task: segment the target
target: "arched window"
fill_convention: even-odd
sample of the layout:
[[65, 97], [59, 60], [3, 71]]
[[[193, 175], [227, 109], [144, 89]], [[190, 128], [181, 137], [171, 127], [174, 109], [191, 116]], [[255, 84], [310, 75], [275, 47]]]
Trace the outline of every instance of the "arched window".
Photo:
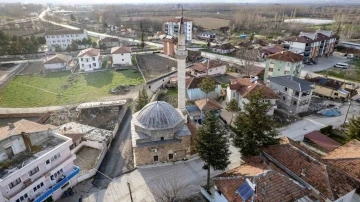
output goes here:
[[164, 137], [160, 137], [162, 138], [159, 140], [164, 141]]

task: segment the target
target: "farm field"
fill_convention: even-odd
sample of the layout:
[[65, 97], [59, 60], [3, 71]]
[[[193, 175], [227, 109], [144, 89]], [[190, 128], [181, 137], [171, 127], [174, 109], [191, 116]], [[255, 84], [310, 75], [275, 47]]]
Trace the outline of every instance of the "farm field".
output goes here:
[[40, 75], [34, 75], [18, 76], [7, 85], [0, 93], [0, 107], [34, 107], [51, 106], [73, 104], [90, 101], [94, 101], [102, 97], [110, 96], [109, 91], [113, 88], [120, 85], [136, 85], [144, 82], [140, 73], [132, 70], [126, 70], [120, 72], [110, 71], [96, 72], [72, 75], [68, 72], [62, 72], [50, 73], [44, 76]]

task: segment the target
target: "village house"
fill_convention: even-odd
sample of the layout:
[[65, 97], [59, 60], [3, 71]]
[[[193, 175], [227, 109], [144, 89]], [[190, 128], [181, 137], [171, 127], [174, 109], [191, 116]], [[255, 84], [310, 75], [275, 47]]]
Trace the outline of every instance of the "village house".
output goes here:
[[262, 155], [268, 159], [275, 169], [281, 170], [285, 174], [299, 182], [303, 186], [310, 190], [319, 201], [352, 202], [359, 198], [358, 191], [360, 188], [360, 170], [355, 168], [360, 168], [360, 141], [356, 140], [352, 140], [344, 145], [340, 146], [326, 154], [322, 156], [318, 155], [311, 151], [306, 147], [286, 137], [282, 137], [280, 144], [268, 146], [262, 150]]
[[226, 102], [229, 102], [234, 99], [236, 100], [240, 109], [243, 109], [245, 104], [249, 103], [248, 97], [252, 95], [258, 93], [263, 97], [261, 98], [263, 102], [268, 102], [271, 104], [271, 108], [267, 113], [267, 114], [272, 116], [274, 112], [274, 109], [276, 109], [276, 101], [279, 100], [279, 96], [273, 90], [268, 87], [261, 81], [256, 77], [254, 78], [239, 78], [231, 80], [231, 84], [227, 87], [226, 100]]
[[290, 51], [282, 51], [268, 56], [266, 60], [265, 72], [264, 79], [268, 78], [269, 77], [273, 77], [287, 75], [298, 77], [300, 77], [300, 74], [303, 67], [303, 56], [292, 52]]
[[77, 183], [77, 176], [80, 171], [78, 167], [73, 164], [76, 157], [70, 150], [72, 143], [71, 138], [66, 137], [55, 131], [55, 127], [51, 125], [44, 125], [25, 120], [21, 120], [0, 128], [0, 163], [2, 164], [0, 178], [0, 202], [7, 202], [36, 201], [44, 201], [49, 200], [54, 201], [62, 197], [63, 192]]
[[[164, 29], [165, 35], [174, 37], [178, 37], [179, 34], [181, 21], [181, 17], [176, 17], [166, 21], [164, 24]], [[183, 28], [182, 28], [184, 31], [186, 44], [191, 44], [192, 38], [192, 20], [187, 18], [183, 18]]]
[[229, 43], [224, 43], [226, 44], [216, 45], [211, 47], [211, 50], [216, 53], [227, 54], [231, 53], [235, 51], [236, 51], [236, 47]]
[[307, 82], [308, 81], [314, 84], [314, 88], [313, 92], [318, 95], [330, 98], [339, 99], [345, 99], [349, 98], [350, 94], [348, 91], [343, 88], [344, 84], [344, 82], [324, 77], [317, 77], [313, 78], [307, 78]]
[[276, 77], [268, 77], [267, 82], [268, 86], [276, 92], [281, 98], [277, 101], [277, 107], [284, 109], [288, 112], [292, 114], [296, 114], [308, 111], [310, 103], [313, 90], [312, 83], [307, 81], [306, 80], [291, 76], [280, 76]]
[[168, 37], [170, 36], [163, 38], [163, 53], [166, 55], [173, 57], [175, 57], [175, 50], [177, 47], [178, 39], [174, 37]]
[[83, 39], [88, 37], [87, 32], [87, 31], [82, 29], [78, 30], [74, 30], [69, 29], [65, 30], [46, 30], [45, 33], [46, 44], [48, 45], [49, 50], [54, 51], [55, 51], [55, 47], [58, 46], [64, 50], [68, 47], [67, 46], [71, 45], [72, 41], [77, 40], [83, 40]]
[[112, 60], [113, 67], [116, 66], [131, 66], [132, 64], [131, 52], [131, 48], [129, 47], [122, 46], [120, 47], [115, 47], [111, 48]]
[[106, 37], [101, 39], [100, 39], [97, 41], [98, 47], [104, 46], [108, 48], [113, 47], [121, 46], [120, 40], [118, 38], [110, 37]]
[[195, 63], [194, 65], [190, 67], [190, 74], [195, 77], [212, 76], [222, 75], [226, 73], [228, 63], [221, 60], [212, 60], [208, 59], [204, 61], [199, 63]]
[[101, 60], [100, 51], [99, 49], [89, 48], [79, 52], [78, 57], [77, 55], [79, 62], [80, 70], [85, 71], [91, 71], [102, 68], [101, 67]]
[[76, 62], [72, 60], [72, 57], [70, 56], [65, 55], [61, 54], [57, 54], [50, 57], [45, 57], [45, 61], [43, 62], [44, 68], [45, 70], [58, 71], [66, 70], [70, 70], [75, 66]]
[[186, 86], [187, 100], [189, 100], [193, 101], [205, 98], [213, 98], [211, 99], [218, 98], [221, 94], [221, 92], [222, 88], [220, 83], [210, 77], [208, 78], [212, 79], [215, 84], [216, 87], [215, 90], [207, 94], [201, 90], [199, 85], [203, 80], [203, 79], [207, 77], [190, 77], [186, 78]]
[[271, 55], [279, 52], [284, 51], [284, 48], [278, 45], [272, 45], [274, 46], [270, 46], [262, 47], [258, 49], [259, 53], [259, 58], [264, 59], [266, 59], [268, 55]]
[[274, 169], [268, 163], [265, 158], [259, 156], [255, 157], [250, 157], [245, 159], [245, 163], [238, 167], [234, 168], [212, 178], [213, 184], [208, 193], [203, 187], [199, 188], [204, 197], [210, 202], [241, 202], [243, 201], [250, 202], [254, 201], [259, 202], [281, 202], [283, 201], [312, 202], [316, 200], [309, 189], [299, 183], [295, 180]]
[[201, 39], [205, 39], [206, 40], [211, 41], [215, 40], [216, 36], [216, 33], [212, 32], [201, 32], [200, 37]]
[[191, 153], [193, 145], [191, 145], [191, 139], [194, 132], [194, 127], [188, 125], [192, 124], [185, 124], [185, 118], [180, 109], [176, 109], [168, 103], [161, 101], [157, 101], [148, 104], [142, 109], [134, 114], [131, 123], [132, 142], [134, 161], [134, 167], [162, 162], [170, 162], [180, 160], [189, 157]]
[[212, 99], [206, 98], [198, 100], [195, 101], [195, 105], [185, 107], [186, 111], [189, 116], [191, 122], [196, 122], [196, 123], [200, 122], [200, 123], [204, 121], [205, 119], [205, 113], [210, 110], [215, 111], [216, 115], [219, 116], [220, 116], [221, 109], [223, 108], [219, 103]]

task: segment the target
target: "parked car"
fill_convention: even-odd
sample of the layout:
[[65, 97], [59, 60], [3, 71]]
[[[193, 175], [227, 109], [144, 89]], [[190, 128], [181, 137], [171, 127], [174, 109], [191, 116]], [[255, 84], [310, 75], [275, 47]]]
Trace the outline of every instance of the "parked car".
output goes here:
[[347, 59], [353, 59], [354, 58], [354, 54], [347, 54], [346, 58], [347, 56]]
[[333, 66], [335, 67], [344, 69], [348, 69], [349, 68], [349, 64], [345, 63], [338, 63]]

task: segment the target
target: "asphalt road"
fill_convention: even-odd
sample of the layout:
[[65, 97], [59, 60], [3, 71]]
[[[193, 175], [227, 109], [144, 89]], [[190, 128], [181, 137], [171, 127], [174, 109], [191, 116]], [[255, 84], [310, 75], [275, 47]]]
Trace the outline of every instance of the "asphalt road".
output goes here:
[[346, 63], [350, 61], [350, 60], [343, 56], [337, 53], [334, 53], [333, 56], [329, 56], [328, 58], [319, 58], [318, 63], [315, 65], [304, 65], [303, 71], [312, 72], [320, 71], [325, 70], [332, 67], [337, 63]]
[[[101, 189], [105, 189], [111, 181], [108, 177], [114, 178], [120, 175], [125, 171], [129, 170], [129, 160], [130, 158], [126, 155], [129, 150], [131, 153], [131, 141], [130, 122], [132, 117], [132, 113], [130, 109], [129, 109], [124, 116], [124, 117], [117, 133], [113, 140], [111, 145], [104, 158], [99, 168], [100, 173], [99, 171], [95, 176], [93, 183], [95, 186]], [[106, 175], [107, 177], [103, 176]]]

